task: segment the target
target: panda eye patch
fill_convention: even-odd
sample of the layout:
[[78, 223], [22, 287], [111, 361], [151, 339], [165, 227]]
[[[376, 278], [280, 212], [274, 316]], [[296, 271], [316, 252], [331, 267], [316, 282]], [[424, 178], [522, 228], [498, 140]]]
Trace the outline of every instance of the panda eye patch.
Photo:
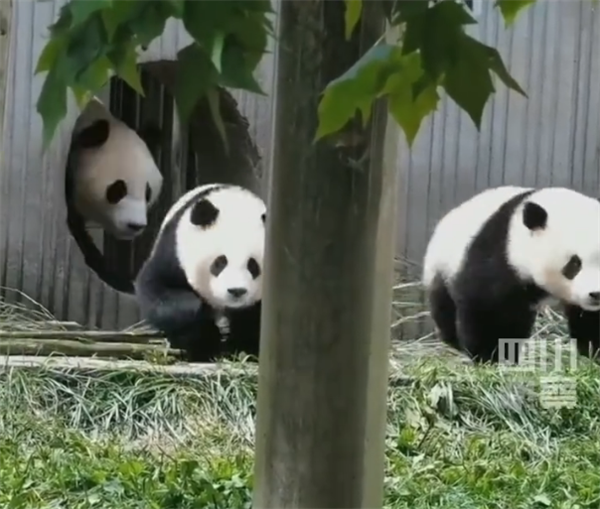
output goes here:
[[217, 276], [224, 270], [228, 263], [228, 258], [224, 255], [220, 255], [215, 259], [211, 265], [210, 270], [210, 271], [213, 276]]
[[258, 278], [261, 272], [260, 266], [259, 265], [255, 259], [256, 258], [250, 258], [247, 263], [247, 268], [250, 273], [254, 279]]
[[124, 198], [127, 194], [127, 187], [126, 183], [122, 180], [117, 180], [107, 187], [106, 192], [106, 199], [109, 204], [116, 204]]
[[150, 202], [150, 201], [152, 197], [152, 192], [151, 188], [149, 184], [147, 184], [146, 187], [145, 196], [146, 202]]
[[568, 263], [562, 268], [562, 273], [566, 279], [572, 280], [578, 274], [581, 269], [582, 265], [582, 260], [576, 255], [572, 255]]

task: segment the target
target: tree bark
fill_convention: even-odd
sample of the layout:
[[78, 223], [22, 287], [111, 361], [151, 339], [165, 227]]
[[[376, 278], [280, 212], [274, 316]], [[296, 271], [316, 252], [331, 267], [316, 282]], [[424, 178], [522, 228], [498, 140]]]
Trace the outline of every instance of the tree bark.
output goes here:
[[[314, 144], [319, 98], [328, 82], [347, 71], [384, 31], [380, 2], [363, 2], [363, 23], [357, 27], [351, 42], [344, 38], [344, 2], [340, 0], [286, 0], [280, 4], [279, 35], [272, 165], [268, 215], [257, 422], [254, 508], [382, 508], [384, 457], [384, 443], [395, 229], [396, 167], [393, 153], [383, 154], [387, 116], [385, 104], [376, 103], [370, 125], [365, 129], [353, 122], [333, 144], [324, 141]], [[389, 134], [393, 146], [398, 133]]]

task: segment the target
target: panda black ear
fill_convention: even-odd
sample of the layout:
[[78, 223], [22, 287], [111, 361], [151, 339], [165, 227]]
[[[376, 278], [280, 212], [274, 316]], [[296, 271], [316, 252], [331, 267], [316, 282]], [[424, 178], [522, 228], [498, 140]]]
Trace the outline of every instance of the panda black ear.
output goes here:
[[523, 213], [523, 222], [526, 227], [531, 230], [537, 230], [544, 229], [547, 223], [548, 215], [545, 209], [539, 205], [535, 203], [531, 202], [527, 202], [524, 206]]
[[91, 148], [103, 145], [108, 139], [110, 132], [110, 125], [108, 121], [104, 119], [100, 119], [84, 129], [75, 136], [74, 142], [78, 147], [85, 148]]
[[206, 199], [202, 199], [193, 205], [190, 216], [191, 223], [202, 228], [207, 228], [214, 224], [219, 214], [219, 210], [213, 205], [213, 203]]

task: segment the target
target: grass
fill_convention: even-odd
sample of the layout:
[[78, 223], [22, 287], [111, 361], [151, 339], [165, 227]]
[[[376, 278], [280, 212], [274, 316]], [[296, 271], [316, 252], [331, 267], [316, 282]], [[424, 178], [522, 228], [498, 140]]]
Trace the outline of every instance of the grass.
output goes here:
[[[0, 508], [23, 509], [59, 508], [180, 509], [243, 508], [251, 506], [256, 384], [253, 376], [241, 374], [187, 378], [123, 371], [90, 373], [42, 368], [28, 370], [7, 368], [0, 375]], [[388, 399], [388, 422], [386, 444], [385, 506], [389, 508], [512, 509], [600, 509], [600, 368], [584, 361], [568, 375], [577, 387], [577, 404], [574, 408], [545, 409], [535, 391], [539, 377], [535, 373], [471, 365], [455, 361], [456, 357], [431, 343], [427, 347], [415, 342], [396, 345]], [[537, 334], [549, 339], [564, 336], [564, 328], [549, 311], [538, 326]]]
[[[13, 508], [190, 508], [239, 508], [251, 506], [255, 383], [251, 377], [183, 378], [120, 372], [94, 376], [42, 370], [6, 370], [0, 382], [0, 507]], [[393, 382], [389, 390], [385, 503], [389, 508], [530, 508], [539, 507], [597, 509], [600, 505], [600, 410], [598, 369], [587, 365], [573, 374], [578, 390], [579, 403], [574, 409], [544, 410], [526, 383], [532, 377], [491, 368], [454, 365], [433, 358], [418, 362], [405, 371], [415, 378], [410, 385]]]

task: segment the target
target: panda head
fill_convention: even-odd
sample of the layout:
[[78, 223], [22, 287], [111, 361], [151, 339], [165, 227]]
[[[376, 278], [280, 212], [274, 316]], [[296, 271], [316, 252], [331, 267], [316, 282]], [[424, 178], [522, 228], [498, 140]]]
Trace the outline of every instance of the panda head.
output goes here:
[[73, 136], [72, 146], [73, 162], [71, 172], [73, 183], [73, 199], [75, 208], [84, 219], [97, 223], [106, 231], [119, 239], [130, 240], [143, 231], [147, 224], [147, 211], [156, 201], [162, 188], [163, 178], [144, 139], [118, 119], [107, 116], [104, 118], [97, 118]]
[[197, 195], [186, 207], [177, 224], [176, 235], [176, 248], [178, 260], [190, 285], [209, 305], [216, 309], [238, 309], [248, 307], [261, 300], [262, 296], [263, 257], [264, 253], [266, 208], [265, 203], [257, 196], [244, 188], [226, 185], [215, 187]]
[[600, 201], [566, 188], [546, 188], [532, 194], [522, 205], [520, 213], [516, 219], [521, 223], [520, 233], [515, 234], [509, 248], [516, 263], [517, 269], [533, 277], [534, 281], [552, 296], [566, 303], [573, 304], [590, 311], [600, 310]]

